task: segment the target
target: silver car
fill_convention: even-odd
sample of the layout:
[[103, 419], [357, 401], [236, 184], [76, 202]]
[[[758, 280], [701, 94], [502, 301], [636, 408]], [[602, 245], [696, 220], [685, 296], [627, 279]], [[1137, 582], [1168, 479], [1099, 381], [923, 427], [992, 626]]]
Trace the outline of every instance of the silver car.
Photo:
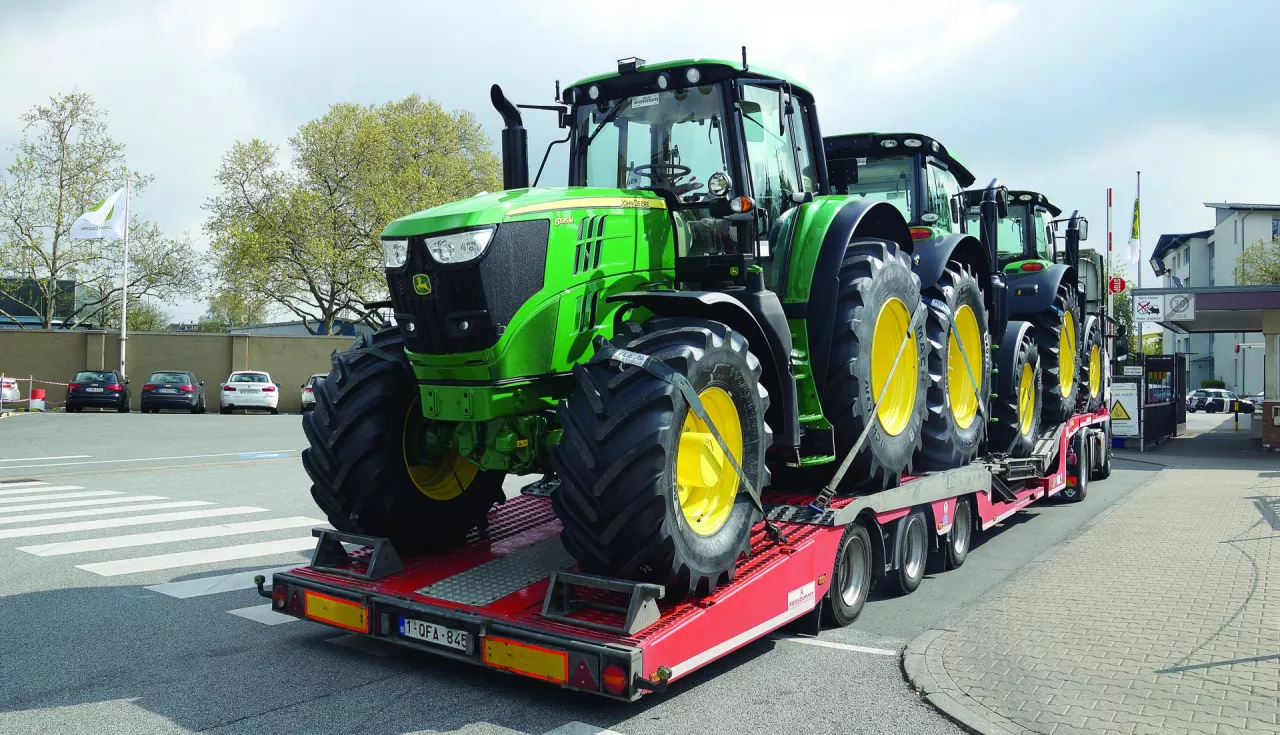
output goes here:
[[326, 373], [312, 374], [309, 379], [301, 387], [301, 410], [304, 412], [315, 409], [316, 400], [314, 391], [314, 387], [318, 381], [324, 379], [327, 375]]

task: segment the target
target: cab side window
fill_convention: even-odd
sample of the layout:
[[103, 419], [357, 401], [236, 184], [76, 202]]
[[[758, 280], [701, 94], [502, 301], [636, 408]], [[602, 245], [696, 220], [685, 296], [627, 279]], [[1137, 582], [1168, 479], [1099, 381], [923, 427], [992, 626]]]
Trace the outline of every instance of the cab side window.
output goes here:
[[938, 227], [954, 232], [961, 231], [960, 223], [953, 221], [951, 206], [952, 198], [960, 193], [960, 187], [953, 174], [934, 163], [930, 163], [927, 167], [926, 173], [927, 179], [927, 198], [926, 205], [929, 212], [936, 214], [938, 218], [933, 224]]
[[784, 122], [780, 106], [782, 100], [776, 87], [769, 88], [746, 85], [743, 106], [743, 125], [751, 175], [752, 193], [760, 208], [767, 212], [769, 225], [776, 222], [782, 213], [793, 206], [789, 194], [802, 190], [802, 181], [796, 165], [795, 144], [791, 135], [792, 126], [783, 124], [780, 130], [780, 122]]
[[1048, 215], [1044, 210], [1037, 210], [1034, 217], [1035, 225], [1035, 243], [1038, 257], [1045, 260], [1052, 260], [1054, 245], [1054, 240]]

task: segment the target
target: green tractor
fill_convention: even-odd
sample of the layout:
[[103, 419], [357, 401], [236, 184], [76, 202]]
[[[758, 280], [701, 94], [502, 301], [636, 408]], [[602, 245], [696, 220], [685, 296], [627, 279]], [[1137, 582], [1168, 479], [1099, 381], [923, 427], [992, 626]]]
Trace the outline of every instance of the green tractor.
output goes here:
[[[504, 188], [398, 219], [381, 233], [395, 324], [337, 355], [303, 424], [311, 447], [302, 455], [316, 501], [339, 530], [388, 537], [402, 554], [454, 546], [481, 530], [507, 475], [545, 473], [528, 491], [550, 495], [564, 547], [583, 572], [670, 584], [675, 592], [705, 592], [730, 579], [763, 512], [759, 494], [777, 470], [826, 471], [831, 489], [883, 490], [911, 472], [933, 404], [931, 346], [915, 259], [922, 251], [895, 205], [834, 192], [811, 92], [792, 78], [741, 61], [620, 61], [617, 70], [568, 85], [552, 107], [568, 134], [569, 187], [529, 187], [526, 135], [520, 111], [495, 85], [490, 94], [503, 119]], [[965, 326], [964, 339], [987, 364], [982, 339]], [[982, 303], [965, 302], [982, 329]], [[988, 222], [995, 231], [995, 199], [990, 197]]]
[[[928, 312], [927, 333], [930, 344], [928, 412], [924, 427], [925, 438], [916, 462], [922, 470], [941, 470], [966, 464], [985, 451], [1025, 456], [1033, 449], [1041, 424], [1041, 359], [1033, 338], [1033, 325], [1026, 321], [1010, 321], [1006, 277], [995, 256], [996, 221], [1007, 222], [1008, 193], [994, 184], [986, 189], [963, 191], [976, 181], [972, 173], [937, 140], [917, 133], [861, 133], [826, 137], [825, 146], [833, 190], [866, 201], [886, 201], [896, 206], [908, 222], [914, 243], [913, 268], [919, 277]], [[982, 200], [991, 192], [996, 207], [988, 232], [978, 226]], [[973, 223], [967, 221], [966, 212], [972, 212]]]

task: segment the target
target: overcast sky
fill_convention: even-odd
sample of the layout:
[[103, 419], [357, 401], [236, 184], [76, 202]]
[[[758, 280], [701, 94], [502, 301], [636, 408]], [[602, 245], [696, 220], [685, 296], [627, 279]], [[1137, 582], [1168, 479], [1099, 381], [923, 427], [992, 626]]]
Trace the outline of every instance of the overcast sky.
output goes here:
[[[1271, 0], [1220, 2], [1177, 0], [1128, 1], [844, 0], [838, 2], [620, 3], [580, 0], [517, 3], [303, 2], [260, 0], [99, 2], [0, 0], [0, 144], [6, 164], [21, 132], [20, 113], [56, 94], [78, 89], [92, 94], [110, 115], [111, 132], [127, 146], [128, 165], [157, 178], [134, 207], [173, 235], [187, 230], [203, 249], [203, 210], [220, 157], [235, 141], [257, 137], [282, 144], [298, 126], [338, 102], [378, 103], [415, 92], [477, 113], [496, 141], [502, 122], [488, 104], [488, 85], [497, 81], [518, 102], [550, 103], [556, 78], [565, 83], [615, 67], [616, 58], [638, 56], [652, 61], [690, 57], [737, 58], [744, 43], [751, 61], [792, 74], [815, 91], [824, 132], [917, 131], [941, 139], [984, 182], [995, 176], [1012, 187], [1042, 190], [1069, 211], [1078, 208], [1093, 222], [1091, 246], [1105, 243], [1105, 189], [1116, 188], [1115, 246], [1126, 240], [1137, 169], [1143, 172], [1143, 242], [1148, 256], [1160, 233], [1196, 231], [1214, 224], [1204, 201], [1280, 202], [1280, 65], [1274, 52], [1280, 4]], [[528, 113], [532, 157], [539, 159], [554, 127]], [[195, 319], [204, 308], [195, 302], [169, 305], [176, 318]], [[553, 171], [563, 183], [563, 161]]]

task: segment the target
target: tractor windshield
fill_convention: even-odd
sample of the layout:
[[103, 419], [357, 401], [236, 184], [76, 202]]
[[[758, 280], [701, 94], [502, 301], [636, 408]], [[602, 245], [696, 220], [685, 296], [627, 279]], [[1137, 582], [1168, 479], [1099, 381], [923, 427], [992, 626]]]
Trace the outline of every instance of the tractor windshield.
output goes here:
[[888, 201], [899, 209], [908, 222], [914, 221], [913, 197], [913, 183], [916, 166], [916, 158], [913, 154], [878, 158], [857, 158], [856, 175], [856, 183], [848, 183], [836, 192], [877, 201]]
[[724, 111], [721, 88], [712, 85], [636, 96], [580, 107], [576, 112], [580, 154], [578, 182], [586, 186], [631, 189], [653, 187], [670, 191], [686, 203], [708, 200], [707, 181], [714, 173], [728, 174], [724, 129]]
[[[1009, 205], [1009, 216], [999, 221], [997, 228], [997, 248], [999, 261], [1003, 264], [1024, 259], [1025, 245], [1025, 225], [1027, 213], [1026, 205]], [[972, 208], [967, 217], [966, 231], [975, 235], [980, 232], [979, 214], [971, 210], [977, 208]]]

